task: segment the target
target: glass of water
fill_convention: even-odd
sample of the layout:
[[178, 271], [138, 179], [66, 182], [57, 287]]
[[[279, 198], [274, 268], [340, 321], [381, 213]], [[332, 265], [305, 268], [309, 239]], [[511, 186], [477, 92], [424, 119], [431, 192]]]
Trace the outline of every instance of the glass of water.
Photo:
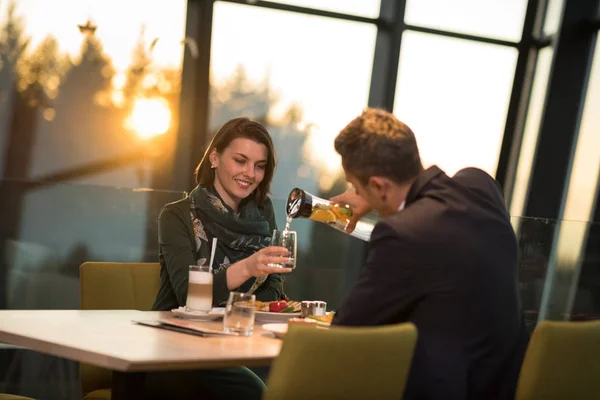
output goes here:
[[289, 259], [287, 262], [274, 264], [267, 264], [271, 267], [284, 268], [295, 268], [296, 264], [297, 245], [296, 232], [287, 230], [274, 230], [270, 246], [280, 246], [286, 248], [289, 252]]
[[232, 333], [237, 333], [243, 336], [248, 336], [252, 335], [255, 318], [255, 295], [238, 292], [231, 292], [226, 307], [223, 322], [223, 328], [225, 332]]

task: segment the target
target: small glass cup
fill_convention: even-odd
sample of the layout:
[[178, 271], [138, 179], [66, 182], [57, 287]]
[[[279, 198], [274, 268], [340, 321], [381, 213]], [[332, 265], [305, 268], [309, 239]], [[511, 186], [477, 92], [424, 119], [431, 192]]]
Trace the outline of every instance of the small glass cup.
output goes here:
[[289, 261], [286, 263], [273, 263], [267, 264], [271, 267], [282, 268], [292, 268], [292, 269], [296, 267], [297, 243], [296, 231], [282, 230], [275, 230], [274, 229], [270, 246], [280, 246], [286, 248], [289, 252]]
[[186, 311], [195, 311], [210, 312], [212, 308], [213, 292], [213, 276], [208, 265], [204, 266], [190, 265], [189, 268], [188, 289], [186, 303]]
[[255, 317], [255, 296], [256, 295], [238, 292], [231, 292], [227, 303], [223, 320], [223, 331], [230, 333], [236, 333], [242, 336], [250, 336], [253, 332]]

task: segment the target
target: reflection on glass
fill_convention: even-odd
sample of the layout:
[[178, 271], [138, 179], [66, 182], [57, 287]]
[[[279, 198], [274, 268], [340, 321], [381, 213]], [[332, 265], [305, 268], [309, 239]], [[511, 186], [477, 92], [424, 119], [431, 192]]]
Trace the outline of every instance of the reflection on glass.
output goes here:
[[379, 17], [380, 6], [381, 0], [310, 0], [272, 0], [272, 2], [311, 8], [360, 16], [375, 18]]
[[139, 190], [90, 185], [66, 184], [41, 185], [35, 181], [0, 180], [2, 191], [2, 205], [7, 207], [6, 199], [25, 194], [22, 201], [0, 211], [0, 218], [4, 224], [17, 220], [19, 229], [16, 233], [3, 230], [0, 234], [0, 267], [5, 269], [6, 281], [0, 281], [0, 285], [6, 285], [6, 309], [73, 309], [79, 307], [79, 265], [87, 261], [134, 262], [157, 262], [158, 247], [157, 236], [157, 225], [147, 221], [155, 221], [163, 205], [183, 198], [186, 193], [154, 190]]
[[513, 226], [521, 226], [520, 231], [517, 235], [519, 260], [518, 278], [521, 301], [528, 329], [532, 331], [537, 323], [540, 311], [545, 280], [549, 262], [549, 255], [551, 251], [554, 231], [560, 224], [553, 220], [534, 218], [512, 217], [511, 222]]
[[493, 176], [495, 174], [511, 90], [517, 54], [515, 49], [413, 32], [407, 32], [403, 38], [394, 113], [411, 127], [415, 133], [423, 161], [426, 166], [437, 164], [449, 174], [467, 166], [474, 166], [484, 169]]
[[[119, 12], [114, 12], [114, 5], [99, 1], [59, 0], [51, 3], [42, 0], [0, 2], [0, 45], [3, 49], [0, 74], [0, 148], [8, 152], [19, 151], [23, 161], [11, 160], [5, 172], [11, 177], [21, 179], [46, 178], [54, 174], [84, 171], [81, 179], [88, 183], [134, 187], [152, 185], [152, 168], [170, 159], [176, 126], [185, 24], [186, 0], [176, 0], [166, 8], [161, 4], [134, 0], [119, 3]], [[109, 170], [116, 181], [101, 179]], [[0, 165], [5, 164], [3, 150], [0, 154]], [[86, 171], [92, 162], [101, 165]]]
[[591, 227], [586, 221], [592, 221], [596, 205], [600, 170], [600, 115], [597, 111], [600, 107], [600, 46], [596, 45], [590, 80], [570, 177], [565, 205], [562, 219], [571, 221], [563, 222], [559, 231], [556, 247], [556, 263], [554, 275], [548, 277], [547, 291], [550, 303], [563, 312], [570, 312], [574, 302], [586, 245]]
[[[513, 216], [522, 216], [524, 211], [525, 203], [527, 199], [531, 175], [531, 170], [535, 157], [541, 121], [543, 114], [547, 88], [553, 54], [553, 50], [550, 46], [539, 51], [532, 89], [518, 162], [512, 196], [510, 203], [510, 214]], [[514, 226], [517, 231], [519, 226]]]
[[[156, 222], [159, 212], [164, 204], [182, 199], [186, 193], [161, 191], [122, 189], [102, 186], [67, 184], [44, 184], [33, 181], [0, 180], [0, 278], [0, 309], [79, 309], [80, 303], [79, 266], [86, 261], [125, 262], [157, 262], [158, 247]], [[1, 379], [3, 388], [10, 388], [11, 393], [27, 394], [33, 398], [81, 399], [80, 385], [67, 382], [78, 382], [79, 363], [25, 350], [8, 351], [2, 348], [1, 361], [20, 373], [5, 373]]]
[[451, 1], [443, 0], [408, 0], [406, 8], [405, 21], [409, 24], [476, 35], [508, 40], [518, 42], [521, 38], [527, 0], [455, 0]]
[[[214, 9], [211, 55], [211, 83], [210, 128], [212, 133], [232, 117], [246, 116], [265, 123], [273, 138], [278, 162], [271, 188], [277, 222], [281, 228], [285, 222], [285, 201], [291, 189], [298, 186], [325, 199], [346, 189], [338, 155], [334, 152], [333, 141], [338, 132], [367, 105], [376, 32], [374, 25], [332, 19], [229, 3], [217, 2]], [[298, 266], [291, 277], [286, 279], [286, 293], [291, 299], [306, 298], [324, 300], [337, 305], [341, 299], [340, 289], [350, 267], [343, 257], [349, 238], [325, 226], [322, 233], [313, 221], [293, 221], [291, 229], [297, 232]]]
[[564, 6], [565, 0], [548, 0], [546, 12], [543, 29], [543, 33], [546, 35], [552, 35], [556, 33], [559, 28]]

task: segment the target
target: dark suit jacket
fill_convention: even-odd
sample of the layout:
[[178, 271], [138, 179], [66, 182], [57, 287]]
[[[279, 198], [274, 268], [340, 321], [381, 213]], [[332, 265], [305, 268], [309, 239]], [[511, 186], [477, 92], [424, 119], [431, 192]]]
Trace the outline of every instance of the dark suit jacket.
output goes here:
[[518, 376], [528, 339], [520, 304], [517, 283], [517, 243], [499, 185], [484, 171], [474, 168], [462, 169], [452, 179], [437, 167], [431, 167], [420, 174], [409, 190], [404, 210], [379, 220], [372, 233], [367, 263], [351, 293], [336, 314], [333, 324], [353, 326], [381, 325], [412, 321], [418, 329], [418, 339], [404, 399], [513, 399]]

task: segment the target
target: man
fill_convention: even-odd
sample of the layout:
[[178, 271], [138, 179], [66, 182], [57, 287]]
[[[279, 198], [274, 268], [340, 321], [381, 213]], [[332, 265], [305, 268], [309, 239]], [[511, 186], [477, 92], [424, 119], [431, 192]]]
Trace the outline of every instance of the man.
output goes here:
[[418, 338], [404, 399], [513, 399], [517, 381], [528, 338], [520, 305], [517, 284], [517, 243], [499, 185], [484, 171], [474, 168], [463, 169], [451, 178], [436, 166], [423, 169], [414, 135], [410, 128], [384, 110], [368, 109], [343, 129], [334, 142], [336, 151], [340, 154], [347, 181], [355, 188], [331, 200], [349, 203], [357, 211], [353, 223], [372, 208], [382, 216], [372, 232], [367, 262], [355, 286], [334, 317], [333, 324], [352, 326], [382, 325], [411, 321], [418, 328]]

